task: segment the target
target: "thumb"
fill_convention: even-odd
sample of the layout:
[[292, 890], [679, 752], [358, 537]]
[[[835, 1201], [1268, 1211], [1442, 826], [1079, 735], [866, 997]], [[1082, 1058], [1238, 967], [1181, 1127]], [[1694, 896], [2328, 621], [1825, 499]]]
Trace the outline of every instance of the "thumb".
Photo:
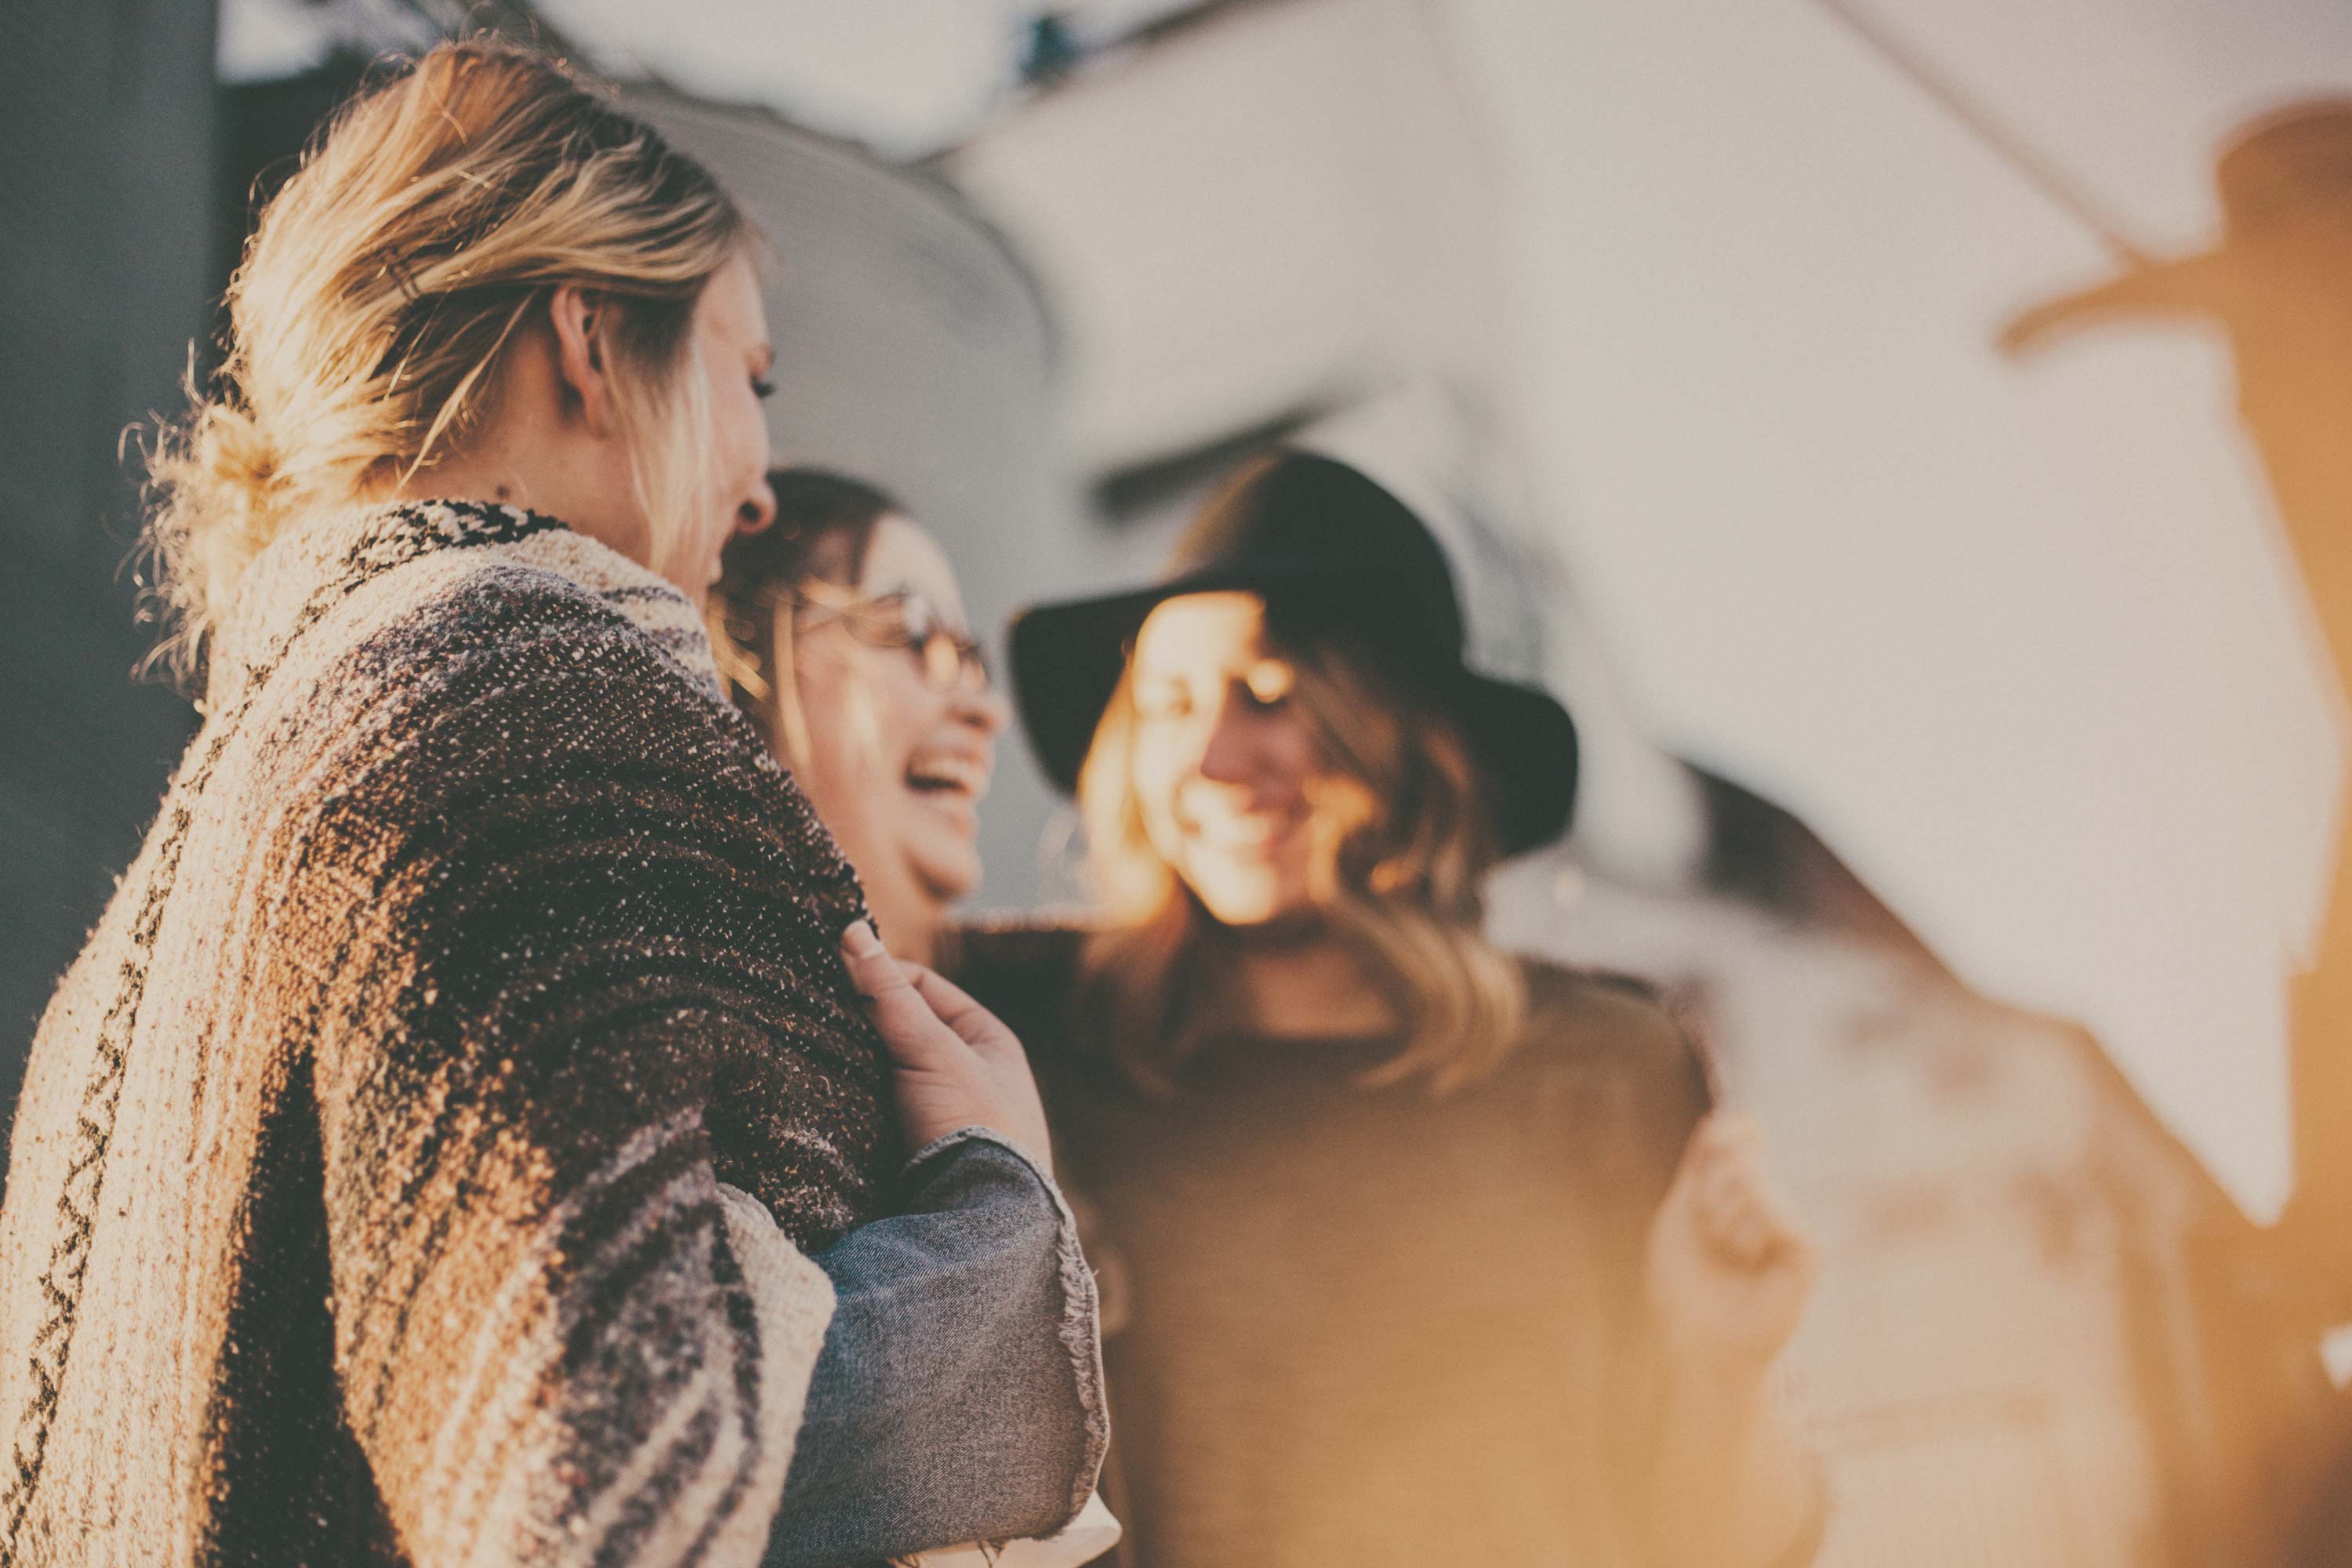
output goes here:
[[1718, 1110], [1704, 1117], [1692, 1130], [1657, 1209], [1654, 1224], [1661, 1228], [1679, 1231], [1696, 1225], [1703, 1216], [1703, 1194], [1711, 1178], [1724, 1162], [1728, 1152], [1752, 1135], [1752, 1125], [1738, 1113]]
[[904, 962], [899, 966], [915, 990], [941, 1023], [982, 1057], [991, 1059], [1009, 1058], [1026, 1063], [1026, 1056], [1019, 1040], [995, 1015], [955, 984], [927, 966]]
[[845, 969], [898, 1067], [914, 1068], [939, 1066], [962, 1044], [924, 1000], [867, 921], [861, 920], [845, 928], [840, 942]]

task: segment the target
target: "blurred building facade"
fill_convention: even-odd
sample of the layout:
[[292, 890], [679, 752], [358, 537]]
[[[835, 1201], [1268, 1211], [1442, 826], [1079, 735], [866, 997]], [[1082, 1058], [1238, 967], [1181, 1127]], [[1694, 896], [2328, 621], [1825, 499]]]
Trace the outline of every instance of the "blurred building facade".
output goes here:
[[125, 432], [183, 406], [177, 382], [207, 321], [214, 213], [214, 0], [98, 1], [10, 9], [0, 67], [0, 1104], [12, 1105], [35, 1022], [136, 847], [194, 721], [189, 705], [160, 684], [133, 682], [131, 672], [149, 643], [133, 623], [134, 574], [126, 565], [138, 535], [138, 464], [126, 460]]

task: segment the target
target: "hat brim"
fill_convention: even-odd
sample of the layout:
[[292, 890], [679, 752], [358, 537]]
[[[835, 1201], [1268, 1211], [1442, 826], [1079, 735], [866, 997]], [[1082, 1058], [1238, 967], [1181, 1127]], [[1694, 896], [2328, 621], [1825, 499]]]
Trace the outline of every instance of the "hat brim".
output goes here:
[[[1174, 597], [1222, 591], [1270, 592], [1309, 584], [1335, 586], [1364, 574], [1318, 560], [1259, 556], [1244, 563], [1212, 565], [1137, 591], [1032, 607], [1015, 616], [1009, 630], [1009, 649], [1016, 703], [1034, 753], [1049, 780], [1065, 794], [1075, 794], [1083, 763], [1123, 671], [1134, 637], [1156, 606]], [[1545, 691], [1482, 675], [1454, 660], [1429, 671], [1433, 697], [1459, 726], [1486, 787], [1498, 848], [1506, 856], [1519, 854], [1558, 837], [1568, 826], [1574, 805], [1579, 752], [1575, 725], [1563, 705]]]

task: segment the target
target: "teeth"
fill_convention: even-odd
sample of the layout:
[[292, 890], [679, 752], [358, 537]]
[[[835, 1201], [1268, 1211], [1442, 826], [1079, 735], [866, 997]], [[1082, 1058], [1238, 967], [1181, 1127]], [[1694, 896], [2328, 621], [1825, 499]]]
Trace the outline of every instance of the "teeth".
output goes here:
[[959, 757], [936, 757], [925, 759], [910, 765], [906, 775], [909, 783], [920, 787], [953, 790], [967, 794], [977, 799], [985, 795], [988, 784], [988, 770], [977, 762]]
[[1288, 825], [1286, 818], [1271, 814], [1242, 816], [1223, 816], [1202, 818], [1196, 826], [1201, 838], [1213, 847], [1243, 849], [1261, 847], [1275, 840]]

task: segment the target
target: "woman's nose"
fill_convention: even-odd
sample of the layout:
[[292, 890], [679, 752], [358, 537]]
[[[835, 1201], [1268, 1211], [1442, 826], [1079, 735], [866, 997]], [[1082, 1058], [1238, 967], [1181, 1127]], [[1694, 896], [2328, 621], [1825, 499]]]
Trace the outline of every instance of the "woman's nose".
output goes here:
[[1253, 782], [1255, 771], [1256, 749], [1251, 726], [1235, 703], [1222, 703], [1203, 745], [1197, 770], [1202, 778], [1220, 784], [1245, 784]]
[[992, 685], [975, 688], [959, 687], [956, 695], [956, 717], [992, 737], [1004, 731], [1011, 722], [1011, 707], [1004, 696]]

